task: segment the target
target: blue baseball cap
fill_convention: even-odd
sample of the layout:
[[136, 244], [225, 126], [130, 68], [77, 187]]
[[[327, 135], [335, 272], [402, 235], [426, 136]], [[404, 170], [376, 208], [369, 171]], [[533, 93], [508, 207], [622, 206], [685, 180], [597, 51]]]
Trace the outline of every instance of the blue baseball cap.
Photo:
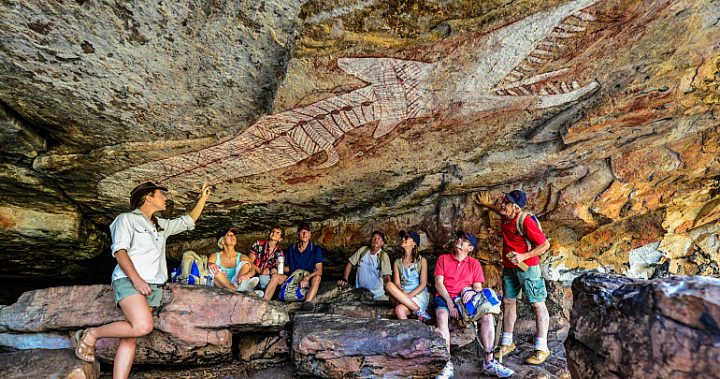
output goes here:
[[407, 231], [401, 230], [398, 235], [402, 238], [406, 238], [404, 237], [408, 236], [413, 239], [413, 240], [419, 248], [420, 242], [420, 236], [415, 232], [411, 230]]
[[457, 230], [456, 234], [458, 238], [463, 238], [470, 242], [470, 244], [474, 247], [472, 248], [477, 248], [477, 238], [472, 234], [468, 232], [462, 231], [464, 230]]
[[514, 190], [505, 194], [505, 198], [510, 202], [515, 204], [522, 208], [527, 204], [527, 197], [524, 191], [520, 190]]

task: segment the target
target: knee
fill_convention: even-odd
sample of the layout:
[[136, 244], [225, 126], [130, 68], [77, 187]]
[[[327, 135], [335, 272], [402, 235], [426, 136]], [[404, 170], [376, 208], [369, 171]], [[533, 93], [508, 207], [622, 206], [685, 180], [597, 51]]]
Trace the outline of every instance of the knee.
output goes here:
[[506, 307], [510, 307], [514, 308], [516, 305], [516, 299], [504, 298], [503, 301], [503, 305]]
[[532, 307], [535, 312], [540, 312], [547, 311], [547, 309], [546, 305], [544, 301], [540, 301], [542, 302], [536, 302], [531, 304]]
[[494, 318], [492, 314], [487, 314], [483, 316], [480, 318], [481, 325], [486, 326], [492, 326], [494, 322]]
[[149, 334], [153, 331], [154, 327], [152, 320], [149, 320], [145, 321], [139, 322], [133, 325], [133, 329], [135, 330], [138, 337], [144, 336]]

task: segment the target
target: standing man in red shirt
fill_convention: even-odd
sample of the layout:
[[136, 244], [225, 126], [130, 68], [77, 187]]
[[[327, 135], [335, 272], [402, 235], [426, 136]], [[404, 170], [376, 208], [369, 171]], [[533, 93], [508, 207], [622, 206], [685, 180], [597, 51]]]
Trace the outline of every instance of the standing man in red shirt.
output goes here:
[[[503, 240], [502, 260], [503, 264], [503, 288], [504, 304], [503, 333], [500, 346], [496, 355], [505, 355], [514, 351], [516, 347], [513, 341], [513, 335], [514, 325], [517, 317], [516, 306], [516, 301], [520, 291], [522, 290], [533, 308], [536, 320], [535, 352], [525, 361], [530, 364], [542, 364], [551, 353], [547, 345], [547, 337], [549, 326], [549, 316], [545, 301], [547, 297], [547, 292], [539, 264], [539, 256], [549, 249], [549, 242], [540, 228], [538, 221], [533, 215], [525, 213], [524, 219], [520, 219], [522, 209], [527, 203], [527, 195], [521, 190], [514, 190], [501, 197], [499, 207], [493, 206], [489, 196], [486, 192], [481, 192], [477, 198], [478, 204], [501, 215], [502, 220], [501, 229]], [[529, 267], [525, 272], [517, 266], [521, 261]]]
[[[437, 292], [435, 297], [437, 324], [439, 331], [446, 341], [449, 352], [450, 347], [449, 316], [456, 319], [460, 317], [459, 312], [453, 301], [463, 292], [463, 303], [467, 302], [477, 292], [482, 291], [482, 285], [484, 278], [482, 267], [478, 260], [469, 255], [477, 246], [477, 239], [473, 234], [462, 231], [458, 231], [455, 245], [452, 253], [444, 254], [437, 258], [434, 274]], [[493, 324], [494, 319], [492, 314], [486, 314], [479, 320], [480, 326], [480, 339], [485, 350], [484, 360], [482, 364], [482, 373], [503, 378], [508, 378], [514, 374], [513, 370], [505, 367], [493, 358], [494, 329]], [[454, 367], [450, 360], [436, 379], [448, 379], [454, 375]], [[462, 291], [467, 288], [473, 291]]]

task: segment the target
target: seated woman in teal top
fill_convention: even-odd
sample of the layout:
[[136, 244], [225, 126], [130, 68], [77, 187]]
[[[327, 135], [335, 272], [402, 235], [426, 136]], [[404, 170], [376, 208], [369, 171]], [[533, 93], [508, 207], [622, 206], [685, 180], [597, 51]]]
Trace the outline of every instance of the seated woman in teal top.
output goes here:
[[238, 279], [250, 273], [252, 266], [250, 263], [250, 258], [246, 255], [238, 253], [235, 249], [237, 239], [236, 235], [240, 232], [237, 228], [231, 227], [222, 229], [217, 233], [218, 241], [218, 245], [222, 250], [211, 255], [209, 259], [208, 268], [214, 277], [214, 286], [235, 291], [250, 291], [254, 289], [258, 282], [258, 278], [251, 278], [242, 280], [238, 284]]

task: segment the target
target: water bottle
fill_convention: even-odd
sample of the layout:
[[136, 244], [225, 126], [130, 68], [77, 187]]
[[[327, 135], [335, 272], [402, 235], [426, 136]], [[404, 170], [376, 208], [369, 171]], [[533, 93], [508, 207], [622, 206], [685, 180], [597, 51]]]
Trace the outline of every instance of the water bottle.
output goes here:
[[208, 286], [214, 286], [214, 276], [210, 274], [206, 274], [204, 278], [205, 278], [205, 284]]
[[283, 275], [284, 273], [284, 255], [283, 257], [282, 255], [278, 257], [278, 264], [277, 273]]
[[177, 268], [173, 268], [171, 271], [171, 276], [170, 274], [171, 282], [176, 283], [177, 281], [177, 277], [179, 273], [179, 269]]

